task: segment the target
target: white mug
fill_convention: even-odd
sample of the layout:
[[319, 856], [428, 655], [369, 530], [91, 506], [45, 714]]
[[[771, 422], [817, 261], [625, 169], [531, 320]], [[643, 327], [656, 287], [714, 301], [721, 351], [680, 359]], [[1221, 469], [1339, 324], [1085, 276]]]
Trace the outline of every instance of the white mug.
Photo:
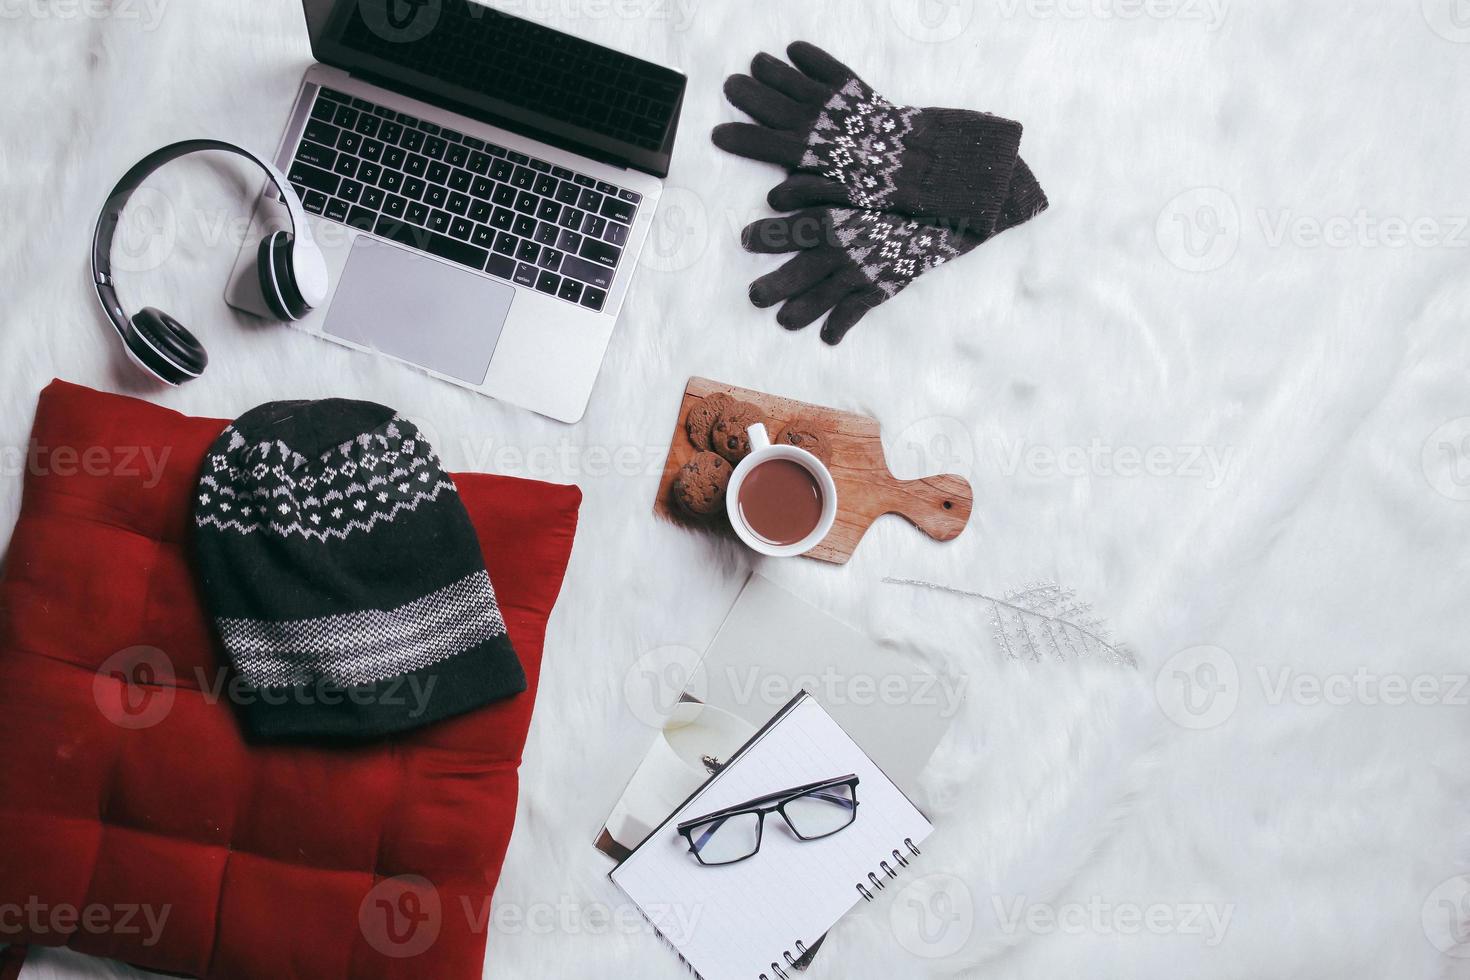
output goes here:
[[[835, 522], [837, 507], [837, 490], [831, 473], [821, 460], [806, 450], [790, 445], [773, 445], [763, 423], [755, 423], [747, 429], [751, 450], [735, 469], [727, 489], [726, 502], [727, 513], [732, 527], [743, 543], [756, 552], [772, 557], [788, 557], [802, 555], [816, 547], [830, 532]], [[777, 459], [787, 459], [799, 463], [816, 479], [822, 495], [823, 505], [818, 525], [803, 539], [790, 545], [775, 545], [763, 540], [748, 527], [740, 513], [739, 500], [740, 489], [749, 473], [762, 464]]]

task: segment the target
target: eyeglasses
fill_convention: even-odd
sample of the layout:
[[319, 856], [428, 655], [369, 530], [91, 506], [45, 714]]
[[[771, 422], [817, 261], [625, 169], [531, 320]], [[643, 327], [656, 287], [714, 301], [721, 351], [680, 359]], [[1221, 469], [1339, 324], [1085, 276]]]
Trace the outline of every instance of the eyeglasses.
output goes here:
[[849, 774], [771, 794], [678, 823], [677, 830], [688, 842], [690, 850], [702, 866], [717, 866], [733, 864], [754, 856], [760, 849], [765, 815], [778, 811], [796, 838], [803, 841], [817, 840], [837, 833], [854, 823], [858, 803], [855, 792], [860, 777]]

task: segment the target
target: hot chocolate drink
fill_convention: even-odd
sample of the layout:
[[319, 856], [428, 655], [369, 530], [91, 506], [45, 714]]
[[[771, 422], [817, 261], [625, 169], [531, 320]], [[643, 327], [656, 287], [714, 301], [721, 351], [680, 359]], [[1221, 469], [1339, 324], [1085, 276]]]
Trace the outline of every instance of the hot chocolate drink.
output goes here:
[[821, 484], [805, 465], [790, 459], [778, 458], [762, 462], [749, 472], [740, 488], [737, 502], [740, 516], [751, 532], [764, 542], [777, 547], [789, 546], [803, 540], [819, 526], [822, 520], [824, 502]]

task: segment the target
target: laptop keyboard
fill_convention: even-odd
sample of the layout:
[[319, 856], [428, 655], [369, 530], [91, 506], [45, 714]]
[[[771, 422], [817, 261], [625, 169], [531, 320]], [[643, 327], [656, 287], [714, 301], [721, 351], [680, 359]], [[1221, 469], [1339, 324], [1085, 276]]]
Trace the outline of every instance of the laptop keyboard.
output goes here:
[[288, 177], [309, 212], [592, 310], [603, 310], [641, 201], [640, 194], [322, 86], [318, 92]]

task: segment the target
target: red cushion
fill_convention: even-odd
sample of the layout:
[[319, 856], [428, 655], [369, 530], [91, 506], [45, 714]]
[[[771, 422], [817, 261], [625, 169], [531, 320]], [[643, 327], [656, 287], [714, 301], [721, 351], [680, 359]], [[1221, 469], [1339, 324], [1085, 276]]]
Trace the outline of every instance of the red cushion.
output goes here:
[[[482, 926], [514, 823], [520, 758], [531, 716], [546, 628], [571, 549], [581, 495], [577, 488], [483, 475], [456, 475], [530, 688], [525, 694], [393, 740], [364, 747], [257, 746], [244, 742], [232, 708], [216, 687], [222, 663], [187, 562], [189, 500], [203, 453], [225, 423], [191, 418], [136, 400], [53, 381], [40, 398], [22, 507], [0, 585], [0, 906], [37, 904], [46, 914], [0, 917], [0, 942], [60, 945], [166, 972], [213, 977], [312, 976], [479, 978], [487, 940]], [[125, 906], [168, 916], [158, 929], [139, 911], [123, 924]]]

